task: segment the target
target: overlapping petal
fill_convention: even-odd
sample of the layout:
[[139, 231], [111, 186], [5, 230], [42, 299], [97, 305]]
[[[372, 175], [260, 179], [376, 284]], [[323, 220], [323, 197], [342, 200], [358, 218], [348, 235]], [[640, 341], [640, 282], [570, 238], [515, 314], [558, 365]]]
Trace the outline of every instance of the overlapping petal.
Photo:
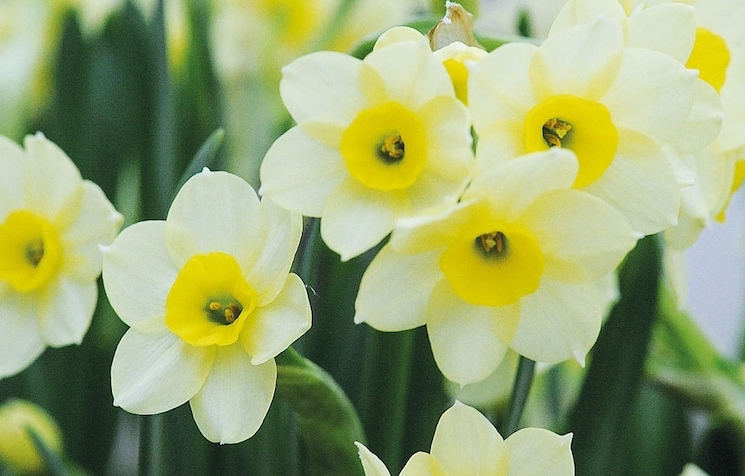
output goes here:
[[125, 334], [117, 346], [112, 365], [111, 382], [115, 405], [136, 414], [153, 414], [165, 412], [182, 404], [192, 398], [203, 385], [212, 367], [215, 353], [214, 348], [199, 348], [191, 346], [170, 332], [147, 334], [131, 328]]
[[267, 304], [254, 310], [248, 317], [244, 329], [241, 334], [241, 341], [247, 353], [252, 357], [252, 365], [258, 365], [274, 357], [287, 348], [311, 327], [311, 310], [305, 287], [302, 281], [297, 275], [285, 273], [285, 283], [274, 300]]
[[218, 348], [215, 353], [212, 367], [201, 389], [189, 402], [196, 424], [204, 436], [210, 441], [223, 444], [241, 442], [255, 434], [265, 417], [273, 397], [277, 374], [275, 361], [271, 359], [259, 365], [252, 365], [250, 356], [244, 352], [240, 344]]
[[80, 344], [90, 325], [96, 307], [98, 295], [98, 287], [95, 280], [89, 280], [81, 281], [62, 275], [44, 291], [44, 298], [38, 302], [36, 310], [39, 329], [44, 340], [52, 347], [58, 347], [73, 344]]
[[179, 271], [171, 257], [166, 246], [166, 227], [164, 221], [146, 221], [134, 224], [122, 231], [113, 243], [105, 249], [103, 261], [103, 281], [107, 296], [117, 314], [126, 324], [143, 332], [162, 332], [166, 330], [164, 319], [166, 298]]
[[44, 351], [46, 344], [42, 339], [39, 331], [37, 322], [33, 319], [29, 319], [29, 316], [34, 314], [34, 302], [26, 296], [7, 296], [0, 300], [0, 314], [3, 319], [3, 331], [0, 335], [0, 379], [16, 374], [28, 366]]
[[359, 456], [362, 464], [365, 476], [390, 476], [390, 473], [384, 463], [380, 459], [361, 443], [355, 442], [359, 452]]
[[435, 286], [443, 277], [437, 270], [437, 262], [440, 254], [438, 250], [415, 254], [398, 254], [390, 245], [386, 245], [378, 253], [366, 270], [361, 281], [355, 304], [357, 311], [354, 318], [356, 323], [365, 322], [376, 329], [383, 331], [397, 331], [415, 328], [426, 323], [426, 307]]
[[496, 369], [506, 352], [520, 316], [520, 304], [495, 308], [484, 306], [475, 306], [467, 303], [454, 294], [445, 280], [441, 280], [435, 287], [427, 309], [427, 329], [434, 357], [439, 368], [448, 379], [462, 385], [483, 380]]
[[566, 476], [574, 474], [574, 463], [570, 446], [572, 438], [571, 434], [560, 436], [550, 431], [540, 428], [524, 428], [509, 436], [505, 441], [506, 452], [509, 459], [509, 468], [508, 476]]
[[330, 195], [348, 176], [342, 157], [338, 150], [311, 138], [299, 127], [294, 127], [275, 141], [267, 153], [261, 168], [261, 187], [258, 192], [263, 196], [269, 196], [282, 207], [308, 216], [319, 217], [323, 212], [324, 206]]

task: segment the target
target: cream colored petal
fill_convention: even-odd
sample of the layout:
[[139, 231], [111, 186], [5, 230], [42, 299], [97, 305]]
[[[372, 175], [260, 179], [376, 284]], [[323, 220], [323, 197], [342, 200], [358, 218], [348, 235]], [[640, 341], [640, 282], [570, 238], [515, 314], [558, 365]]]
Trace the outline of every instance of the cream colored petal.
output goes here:
[[42, 339], [35, 315], [33, 298], [12, 293], [0, 299], [0, 320], [2, 327], [0, 334], [0, 379], [13, 375], [25, 369], [44, 351], [46, 345]]
[[297, 123], [313, 120], [338, 124], [349, 124], [365, 106], [365, 101], [359, 89], [359, 72], [362, 65], [361, 61], [351, 56], [336, 52], [325, 51], [312, 53], [298, 58], [282, 69], [282, 79], [280, 83], [280, 93], [283, 101], [288, 110]]
[[602, 16], [613, 20], [624, 21], [627, 17], [623, 8], [617, 0], [568, 0], [554, 20], [548, 35], [551, 36], [562, 30], [575, 25], [591, 23]]
[[486, 213], [490, 212], [489, 207], [485, 200], [463, 200], [456, 204], [444, 206], [430, 211], [430, 213], [412, 217], [406, 217], [398, 220], [390, 239], [390, 244], [394, 250], [407, 254], [418, 253], [445, 248], [455, 239], [461, 236], [465, 228], [476, 219]]
[[449, 474], [457, 475], [496, 474], [502, 474], [506, 468], [503, 453], [503, 439], [488, 419], [477, 410], [456, 401], [452, 407], [443, 413], [437, 425], [431, 447], [431, 454], [438, 459]]
[[248, 281], [258, 293], [258, 306], [264, 306], [273, 301], [285, 284], [300, 241], [303, 225], [302, 216], [278, 207], [271, 199], [263, 198], [260, 205], [260, 213], [265, 225], [267, 236], [263, 249], [255, 262], [243, 268]]
[[418, 452], [411, 456], [402, 470], [399, 476], [450, 476], [435, 457], [423, 452]]
[[509, 470], [505, 476], [574, 476], [574, 463], [571, 448], [572, 434], [560, 436], [550, 431], [540, 428], [524, 428], [509, 436], [505, 441], [505, 446], [509, 455]]
[[264, 306], [256, 308], [249, 316], [240, 337], [245, 350], [252, 356], [251, 364], [258, 365], [274, 357], [287, 348], [311, 327], [311, 309], [304, 283], [296, 274], [288, 274], [286, 278], [283, 288], [273, 301]]
[[694, 97], [690, 113], [679, 132], [671, 140], [670, 144], [679, 154], [693, 153], [697, 152], [715, 140], [721, 131], [724, 115], [720, 98], [716, 91], [708, 83], [698, 78], [694, 83]]
[[166, 412], [184, 403], [193, 397], [203, 385], [212, 365], [215, 352], [213, 347], [195, 347], [185, 343], [174, 334], [167, 332], [155, 334], [144, 334], [135, 329], [130, 329], [124, 335], [118, 345], [113, 358], [111, 374], [111, 382], [115, 405], [135, 414], [153, 414]]
[[217, 348], [212, 368], [204, 384], [197, 394], [190, 401], [191, 410], [197, 425], [203, 435], [210, 441], [221, 444], [242, 442], [255, 434], [263, 422], [272, 400], [275, 388], [277, 374], [275, 362], [271, 359], [257, 366], [251, 364], [251, 357], [245, 353], [239, 344]]
[[449, 175], [459, 175], [454, 177], [441, 175], [425, 169], [418, 178], [416, 183], [407, 189], [406, 193], [409, 205], [404, 213], [407, 216], [431, 213], [433, 209], [456, 204], [469, 182], [470, 178], [469, 169], [455, 164]]
[[569, 282], [580, 282], [597, 279], [614, 270], [625, 256], [634, 246], [640, 236], [632, 230], [623, 216], [609, 205], [600, 199], [584, 192], [570, 189], [550, 191], [538, 198], [525, 212], [521, 220], [536, 236], [540, 242], [541, 251], [545, 258], [545, 274], [553, 279]]
[[107, 297], [116, 313], [126, 324], [143, 332], [166, 332], [164, 317], [166, 298], [178, 273], [178, 269], [171, 259], [165, 244], [165, 221], [146, 221], [134, 224], [122, 231], [110, 246], [104, 248], [103, 259], [103, 282]]
[[623, 54], [623, 63], [613, 85], [600, 102], [608, 108], [613, 122], [617, 129], [624, 128], [638, 132], [651, 138], [661, 145], [671, 140], [681, 129], [689, 116], [693, 102], [693, 87], [697, 73], [685, 67], [665, 54], [645, 49], [627, 48]]
[[41, 132], [26, 136], [24, 141], [26, 158], [24, 176], [26, 203], [32, 210], [50, 218], [55, 222], [65, 224], [69, 222], [70, 214], [74, 214], [79, 203], [76, 198], [81, 191], [82, 178], [77, 168], [70, 158], [57, 145], [45, 138]]
[[745, 146], [745, 136], [742, 132], [745, 126], [745, 45], [742, 45], [735, 50], [737, 54], [732, 57], [727, 72], [727, 80], [720, 91], [725, 115], [725, 120], [722, 126], [722, 132], [718, 139], [723, 150], [727, 151], [741, 148]]
[[24, 188], [23, 161], [25, 160], [23, 149], [13, 141], [3, 136], [0, 136], [0, 168], [3, 172], [0, 176], [0, 222], [4, 221], [6, 217], [10, 212], [24, 207], [24, 203], [25, 193]]
[[390, 476], [390, 473], [384, 463], [373, 453], [361, 443], [354, 442], [358, 449], [359, 455], [363, 468], [365, 476]]
[[390, 100], [396, 101], [413, 110], [417, 110], [434, 97], [443, 95], [454, 97], [454, 92], [452, 82], [443, 64], [435, 58], [426, 43], [420, 42], [405, 41], [392, 44], [374, 51], [365, 58], [364, 62], [374, 68], [379, 74], [385, 85]]
[[598, 289], [594, 283], [566, 284], [544, 277], [537, 291], [521, 299], [521, 317], [510, 347], [522, 355], [537, 361], [553, 363], [574, 359], [583, 364], [585, 356], [596, 340], [600, 329], [603, 308]]
[[80, 344], [90, 325], [97, 304], [98, 290], [97, 283], [93, 280], [81, 282], [62, 275], [43, 291], [43, 297], [37, 302], [37, 315], [39, 328], [45, 341], [49, 346], [58, 347], [73, 344]]
[[320, 217], [330, 194], [349, 176], [339, 151], [311, 138], [298, 127], [293, 127], [273, 143], [266, 155], [260, 169], [261, 183], [260, 194], [273, 200], [284, 208], [307, 216]]
[[435, 287], [427, 311], [427, 329], [435, 361], [445, 377], [452, 381], [462, 385], [483, 380], [495, 370], [503, 358], [507, 348], [505, 341], [511, 339], [510, 331], [519, 317], [519, 306], [515, 305], [496, 308], [468, 304], [454, 294], [445, 280], [441, 280]]
[[[467, 177], [474, 160], [472, 148], [471, 124], [468, 111], [462, 103], [457, 99], [444, 96], [440, 96], [426, 103], [417, 113], [421, 119], [428, 139], [427, 161], [426, 168], [427, 172], [451, 179], [457, 183]], [[449, 191], [443, 191], [443, 195]]]
[[628, 25], [626, 45], [630, 47], [635, 47], [649, 49], [661, 52], [673, 58], [681, 64], [685, 64], [689, 57], [695, 41], [696, 25], [693, 6], [676, 3], [664, 3], [639, 10], [633, 13], [629, 20]]
[[476, 64], [470, 73], [468, 85], [469, 108], [473, 120], [474, 128], [479, 136], [490, 135], [498, 130], [489, 126], [496, 122], [517, 121], [523, 122], [526, 114], [536, 103], [530, 84], [529, 65], [538, 48], [536, 46], [524, 43], [509, 43], [494, 50]]
[[529, 154], [510, 161], [502, 165], [482, 163], [475, 172], [469, 187], [463, 195], [463, 200], [475, 199], [483, 197], [488, 199], [494, 208], [504, 215], [504, 219], [513, 219], [540, 196], [552, 190], [567, 188], [574, 182], [580, 166], [574, 153], [567, 149], [552, 148], [546, 151]]
[[610, 203], [624, 215], [633, 229], [645, 235], [656, 233], [676, 223], [678, 214], [680, 199], [680, 188], [675, 173], [663, 152], [648, 139], [629, 131], [619, 131], [624, 145], [618, 152], [614, 160], [601, 178], [583, 189]]
[[386, 245], [378, 253], [363, 274], [355, 304], [355, 324], [365, 322], [377, 330], [390, 332], [411, 329], [426, 324], [426, 309], [436, 283], [443, 278], [438, 266], [439, 250], [415, 254], [402, 254], [395, 252], [390, 245]]
[[102, 261], [101, 245], [108, 245], [114, 240], [124, 218], [114, 208], [97, 185], [88, 181], [83, 181], [83, 191], [82, 206], [75, 220], [63, 234], [63, 245], [65, 249], [64, 272], [80, 280], [94, 280], [101, 273]]
[[260, 215], [258, 198], [251, 186], [242, 179], [226, 172], [212, 172], [206, 169], [192, 177], [184, 184], [176, 196], [170, 208], [166, 222], [166, 245], [176, 265], [180, 267], [195, 254], [219, 251], [235, 257], [239, 264], [254, 262], [264, 245], [266, 238], [266, 231]]
[[538, 101], [542, 101], [554, 95], [569, 94], [592, 100], [596, 100], [603, 96], [612, 85], [621, 64], [623, 43], [624, 39], [621, 24], [616, 20], [600, 18], [591, 23], [578, 25], [566, 28], [548, 37], [541, 46], [531, 62], [529, 70], [531, 85]]
[[375, 246], [393, 230], [394, 223], [402, 208], [406, 206], [398, 192], [382, 192], [369, 189], [350, 177], [340, 185], [329, 198], [324, 209], [321, 224], [321, 235], [324, 241], [330, 249], [340, 254], [342, 262], [359, 255]]
[[389, 29], [379, 36], [375, 43], [374, 49], [378, 49], [397, 43], [404, 41], [411, 41], [428, 43], [426, 37], [416, 29], [410, 27], [398, 26]]

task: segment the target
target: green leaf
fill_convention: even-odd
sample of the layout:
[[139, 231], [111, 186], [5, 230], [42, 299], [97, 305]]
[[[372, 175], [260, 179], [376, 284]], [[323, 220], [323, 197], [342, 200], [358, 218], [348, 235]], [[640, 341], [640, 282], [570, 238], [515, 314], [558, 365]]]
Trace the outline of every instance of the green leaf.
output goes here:
[[68, 476], [68, 473], [60, 456], [48, 447], [41, 437], [30, 427], [25, 427], [32, 440], [34, 445], [39, 452], [43, 459], [49, 474], [53, 476]]
[[341, 388], [325, 371], [290, 348], [276, 357], [278, 375], [277, 380], [277, 397], [282, 399], [294, 412], [297, 418], [301, 438], [307, 458], [304, 474], [331, 476], [353, 476], [362, 474], [362, 468], [354, 442], [365, 442], [363, 429], [353, 406]]
[[641, 380], [650, 339], [657, 312], [658, 285], [660, 273], [660, 251], [656, 236], [643, 238], [627, 257], [619, 272], [620, 298], [603, 327], [592, 353], [590, 365], [578, 400], [570, 419], [569, 431], [574, 432], [573, 447], [577, 476], [615, 476], [621, 473], [624, 450], [624, 432]]

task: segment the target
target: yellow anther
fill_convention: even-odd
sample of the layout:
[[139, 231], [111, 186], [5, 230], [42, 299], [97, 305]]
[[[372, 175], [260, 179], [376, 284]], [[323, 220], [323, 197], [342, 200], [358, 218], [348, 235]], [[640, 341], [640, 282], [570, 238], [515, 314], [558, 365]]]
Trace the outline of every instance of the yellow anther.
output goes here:
[[544, 139], [549, 147], [562, 147], [562, 141], [570, 131], [572, 129], [572, 125], [567, 122], [557, 118], [550, 118], [543, 126], [543, 130], [542, 130]]
[[220, 311], [222, 308], [222, 306], [219, 302], [213, 301], [209, 303], [209, 309], [212, 311]]
[[400, 134], [393, 134], [385, 138], [380, 148], [380, 151], [386, 161], [397, 161], [403, 159], [405, 151], [405, 146]]

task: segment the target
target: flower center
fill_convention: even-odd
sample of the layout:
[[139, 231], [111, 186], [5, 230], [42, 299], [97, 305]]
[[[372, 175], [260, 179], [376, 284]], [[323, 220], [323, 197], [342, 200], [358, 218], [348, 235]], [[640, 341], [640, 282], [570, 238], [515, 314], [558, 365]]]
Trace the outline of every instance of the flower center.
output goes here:
[[193, 255], [184, 265], [177, 276], [167, 296], [165, 321], [168, 328], [186, 342], [194, 346], [229, 345], [236, 342], [245, 325], [246, 319], [255, 308], [257, 299], [256, 292], [246, 281], [237, 262], [233, 256], [220, 252]]
[[500, 225], [485, 233], [475, 233], [476, 238], [458, 240], [450, 245], [440, 257], [439, 265], [454, 292], [463, 299], [471, 304], [492, 306], [501, 306], [511, 304], [538, 289], [544, 266], [544, 258], [537, 241], [533, 234], [518, 225]]
[[51, 280], [56, 274], [62, 262], [62, 247], [57, 231], [53, 225], [44, 218], [26, 210], [18, 210], [11, 213], [0, 226], [0, 260], [0, 280], [8, 282], [16, 292], [28, 292], [38, 289]]
[[369, 188], [385, 191], [409, 188], [416, 180], [424, 168], [426, 157], [426, 140], [422, 121], [416, 114], [397, 102], [390, 101], [381, 105], [361, 111], [354, 120], [343, 132], [340, 145], [340, 150], [350, 175]]
[[605, 106], [597, 102], [570, 95], [557, 95], [544, 100], [528, 112], [525, 121], [525, 144], [526, 152], [534, 152], [546, 150], [551, 147], [562, 147], [573, 151], [579, 162], [579, 172], [572, 187], [579, 188], [589, 185], [599, 179], [610, 165], [615, 157], [618, 147], [618, 132], [612, 121], [611, 115]]
[[726, 79], [726, 72], [731, 59], [729, 49], [725, 41], [719, 36], [707, 29], [699, 27], [696, 31], [696, 36], [692, 52], [686, 64], [687, 68], [699, 70], [699, 77], [708, 83], [719, 93]]

